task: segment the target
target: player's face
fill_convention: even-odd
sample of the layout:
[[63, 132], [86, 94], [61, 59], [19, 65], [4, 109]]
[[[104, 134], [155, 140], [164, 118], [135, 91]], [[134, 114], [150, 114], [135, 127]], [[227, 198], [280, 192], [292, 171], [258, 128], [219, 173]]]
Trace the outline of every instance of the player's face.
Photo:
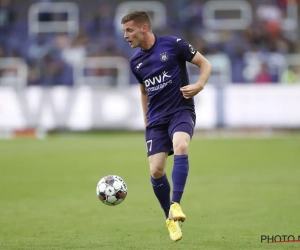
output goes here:
[[129, 21], [124, 24], [123, 25], [124, 37], [132, 48], [140, 47], [142, 43], [144, 38], [144, 34], [143, 27], [133, 22], [135, 21]]

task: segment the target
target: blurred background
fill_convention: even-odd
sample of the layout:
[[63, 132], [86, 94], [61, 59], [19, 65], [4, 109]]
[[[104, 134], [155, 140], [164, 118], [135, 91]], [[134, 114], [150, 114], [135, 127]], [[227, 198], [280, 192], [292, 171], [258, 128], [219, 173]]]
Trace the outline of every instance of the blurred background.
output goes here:
[[[0, 250], [81, 249], [156, 249], [232, 249], [274, 249], [260, 242], [261, 235], [294, 235], [299, 238], [299, 211], [300, 169], [300, 63], [299, 0], [172, 0], [150, 1], [92, 0], [57, 1], [53, 0], [0, 0]], [[129, 59], [135, 52], [124, 39], [120, 21], [122, 16], [136, 9], [146, 10], [152, 16], [155, 35], [175, 35], [188, 41], [212, 63], [213, 72], [204, 90], [195, 97], [197, 118], [196, 129], [189, 152], [190, 172], [182, 203], [189, 218], [184, 224], [184, 240], [175, 246], [169, 239], [165, 226], [165, 219], [154, 195], [150, 182], [143, 132], [144, 128], [139, 86], [129, 69]], [[125, 180], [128, 187], [128, 195], [125, 202], [114, 208], [101, 204], [95, 193], [96, 186], [101, 177], [115, 173]], [[191, 84], [199, 78], [199, 69], [187, 62]], [[300, 249], [297, 243], [278, 244], [277, 249]], [[167, 161], [167, 174], [171, 181], [173, 158]]]
[[[147, 10], [152, 17], [154, 33], [158, 35], [172, 35], [180, 37], [188, 41], [212, 63], [213, 71], [205, 90], [195, 98], [197, 106], [197, 121], [196, 128], [200, 131], [217, 131], [224, 129], [235, 131], [243, 130], [248, 133], [260, 131], [294, 131], [300, 128], [300, 44], [298, 0], [172, 0], [156, 1], [80, 0], [66, 1], [44, 0], [0, 0], [0, 137], [7, 137], [11, 131], [23, 131], [33, 128], [42, 131], [58, 130], [81, 131], [108, 129], [119, 130], [143, 130], [143, 122], [138, 83], [130, 71], [129, 60], [136, 50], [131, 48], [123, 38], [123, 33], [120, 21], [123, 15], [133, 10]], [[198, 68], [188, 63], [191, 83], [197, 80], [199, 72]]]

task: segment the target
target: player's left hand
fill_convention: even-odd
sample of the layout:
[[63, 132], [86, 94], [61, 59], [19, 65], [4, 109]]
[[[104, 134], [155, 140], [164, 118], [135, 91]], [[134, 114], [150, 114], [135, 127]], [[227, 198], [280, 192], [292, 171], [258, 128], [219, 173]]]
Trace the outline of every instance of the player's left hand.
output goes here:
[[193, 84], [182, 87], [180, 89], [183, 94], [183, 97], [187, 99], [193, 98], [196, 95], [202, 90], [204, 89], [204, 85], [200, 84], [196, 83], [198, 84]]

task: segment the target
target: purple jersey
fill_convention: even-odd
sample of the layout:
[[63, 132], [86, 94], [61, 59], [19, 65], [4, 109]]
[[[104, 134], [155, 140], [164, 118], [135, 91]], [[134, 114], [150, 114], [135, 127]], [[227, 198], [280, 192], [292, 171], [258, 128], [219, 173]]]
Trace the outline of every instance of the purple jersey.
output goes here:
[[131, 69], [140, 84], [144, 84], [149, 98], [147, 117], [148, 124], [156, 123], [160, 119], [181, 110], [188, 109], [194, 111], [194, 99], [185, 99], [182, 94], [180, 88], [189, 84], [189, 80], [186, 65], [186, 61], [190, 62], [196, 54], [196, 52], [191, 45], [184, 40], [176, 37], [168, 36], [156, 36], [155, 44], [148, 50], [143, 50], [139, 49], [130, 60]]

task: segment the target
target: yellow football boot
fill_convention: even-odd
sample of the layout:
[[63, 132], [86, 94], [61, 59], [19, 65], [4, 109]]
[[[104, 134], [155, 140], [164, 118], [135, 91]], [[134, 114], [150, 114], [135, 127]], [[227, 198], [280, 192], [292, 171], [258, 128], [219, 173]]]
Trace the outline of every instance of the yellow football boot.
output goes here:
[[182, 211], [181, 207], [178, 203], [174, 202], [173, 203], [170, 207], [169, 215], [169, 219], [173, 219], [175, 221], [180, 221], [184, 222], [186, 218], [185, 214]]
[[170, 237], [172, 241], [176, 242], [182, 239], [182, 232], [180, 227], [178, 221], [170, 220], [172, 219], [167, 219], [166, 222], [166, 226], [168, 229]]

